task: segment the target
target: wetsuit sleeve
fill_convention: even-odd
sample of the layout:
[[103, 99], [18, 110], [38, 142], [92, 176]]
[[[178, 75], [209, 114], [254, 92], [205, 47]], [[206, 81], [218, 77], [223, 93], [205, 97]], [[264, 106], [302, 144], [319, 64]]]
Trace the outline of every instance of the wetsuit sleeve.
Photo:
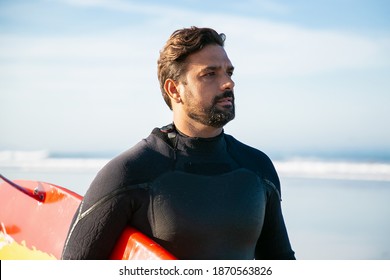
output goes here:
[[124, 178], [124, 168], [119, 165], [114, 161], [101, 170], [93, 181], [75, 215], [69, 231], [62, 255], [62, 259], [108, 259], [119, 237], [131, 218], [131, 201], [126, 194]]
[[268, 195], [265, 218], [261, 234], [257, 243], [255, 254], [255, 259], [280, 260], [291, 260], [295, 259], [295, 254], [291, 247], [282, 213], [280, 196], [275, 187], [271, 183], [267, 182], [269, 187], [267, 195]]

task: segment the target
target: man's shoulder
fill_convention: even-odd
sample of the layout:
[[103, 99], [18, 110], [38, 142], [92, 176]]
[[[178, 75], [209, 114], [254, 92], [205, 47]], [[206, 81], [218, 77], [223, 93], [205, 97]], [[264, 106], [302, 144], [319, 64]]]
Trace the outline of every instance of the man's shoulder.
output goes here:
[[232, 157], [240, 166], [248, 169], [258, 174], [261, 178], [271, 182], [276, 188], [280, 193], [280, 182], [277, 173], [273, 164], [271, 160], [266, 153], [256, 148], [250, 146], [238, 140], [232, 136], [225, 134], [225, 137], [229, 153]]
[[97, 174], [95, 178], [92, 182], [87, 195], [94, 201], [107, 195], [123, 187], [140, 185], [151, 181], [165, 171], [171, 167], [170, 157], [164, 156], [164, 151], [163, 144], [159, 143], [161, 140], [156, 139], [151, 133], [149, 136], [135, 144], [134, 146], [112, 158]]
[[171, 150], [168, 144], [166, 143], [159, 137], [154, 133], [155, 129], [152, 133], [145, 138], [140, 141], [133, 146], [112, 159], [112, 163], [113, 163], [125, 166], [137, 166], [143, 164], [151, 164], [155, 160], [159, 158], [169, 158], [170, 156]]
[[234, 137], [230, 135], [226, 134], [225, 133], [225, 138], [229, 148], [232, 152], [236, 152], [241, 154], [242, 156], [247, 157], [247, 156], [254, 160], [263, 161], [270, 163], [271, 163], [271, 161], [267, 154], [260, 150], [256, 148], [242, 142], [238, 140]]
[[102, 169], [99, 173], [106, 177], [117, 177], [118, 180], [125, 181], [137, 182], [153, 178], [156, 174], [169, 167], [171, 163], [170, 149], [168, 145], [152, 133], [149, 136], [143, 139], [130, 148], [122, 152], [110, 160]]

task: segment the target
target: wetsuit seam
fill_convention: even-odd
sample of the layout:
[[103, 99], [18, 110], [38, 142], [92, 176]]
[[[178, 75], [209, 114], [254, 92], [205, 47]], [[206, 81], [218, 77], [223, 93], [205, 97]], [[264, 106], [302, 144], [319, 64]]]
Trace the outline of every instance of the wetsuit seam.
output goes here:
[[107, 195], [102, 198], [95, 203], [84, 212], [83, 213], [79, 215], [79, 220], [83, 219], [86, 216], [99, 206], [110, 200], [112, 198], [123, 193], [139, 188], [140, 189], [148, 189], [148, 183], [140, 183], [142, 184], [138, 184], [124, 187], [114, 191]]
[[276, 193], [278, 197], [279, 201], [282, 201], [280, 193], [273, 182], [265, 178], [262, 178], [265, 183], [273, 189]]
[[77, 217], [70, 230], [69, 231], [67, 238], [64, 245], [63, 253], [65, 252], [68, 246], [69, 241], [77, 224], [80, 219], [81, 213], [81, 211], [83, 204], [84, 201], [82, 201], [79, 207]]

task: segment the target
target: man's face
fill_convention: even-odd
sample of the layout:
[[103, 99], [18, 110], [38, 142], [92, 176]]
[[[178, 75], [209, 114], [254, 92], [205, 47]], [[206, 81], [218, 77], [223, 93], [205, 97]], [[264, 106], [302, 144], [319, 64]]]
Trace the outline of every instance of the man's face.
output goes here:
[[223, 126], [235, 117], [234, 91], [233, 93], [234, 83], [231, 78], [234, 69], [223, 47], [216, 45], [208, 45], [201, 50], [187, 57], [186, 62], [186, 71], [183, 75], [178, 87], [180, 92], [184, 110], [191, 119], [196, 121], [205, 125], [219, 128]]

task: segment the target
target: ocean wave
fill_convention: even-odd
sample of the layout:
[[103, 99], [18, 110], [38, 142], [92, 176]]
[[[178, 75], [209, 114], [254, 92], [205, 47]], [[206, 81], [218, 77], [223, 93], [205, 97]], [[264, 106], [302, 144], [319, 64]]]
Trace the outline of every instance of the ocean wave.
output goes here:
[[[331, 179], [358, 180], [367, 180], [390, 181], [390, 162], [349, 161], [316, 159], [306, 158], [290, 158], [292, 159], [278, 160], [274, 161], [275, 167], [280, 177], [312, 178]], [[0, 151], [0, 170], [9, 169], [25, 171], [65, 172], [69, 171], [76, 172], [97, 172], [111, 159], [107, 157], [98, 158], [84, 157], [51, 157], [49, 151], [41, 151]]]
[[0, 168], [3, 169], [7, 168], [25, 171], [48, 171], [46, 172], [55, 171], [81, 171], [79, 172], [94, 170], [98, 171], [110, 160], [107, 158], [73, 158], [69, 157], [59, 158], [54, 158], [50, 157], [50, 153], [46, 151], [0, 151]]
[[390, 163], [370, 162], [331, 161], [327, 161], [307, 159], [290, 159], [292, 160], [278, 161], [274, 162], [276, 169], [281, 177], [317, 178], [326, 179], [362, 180], [390, 181]]
[[4, 151], [0, 151], [0, 162], [12, 162], [29, 161], [40, 160], [48, 158], [50, 154], [49, 151], [45, 150], [31, 151], [18, 151], [6, 150]]

